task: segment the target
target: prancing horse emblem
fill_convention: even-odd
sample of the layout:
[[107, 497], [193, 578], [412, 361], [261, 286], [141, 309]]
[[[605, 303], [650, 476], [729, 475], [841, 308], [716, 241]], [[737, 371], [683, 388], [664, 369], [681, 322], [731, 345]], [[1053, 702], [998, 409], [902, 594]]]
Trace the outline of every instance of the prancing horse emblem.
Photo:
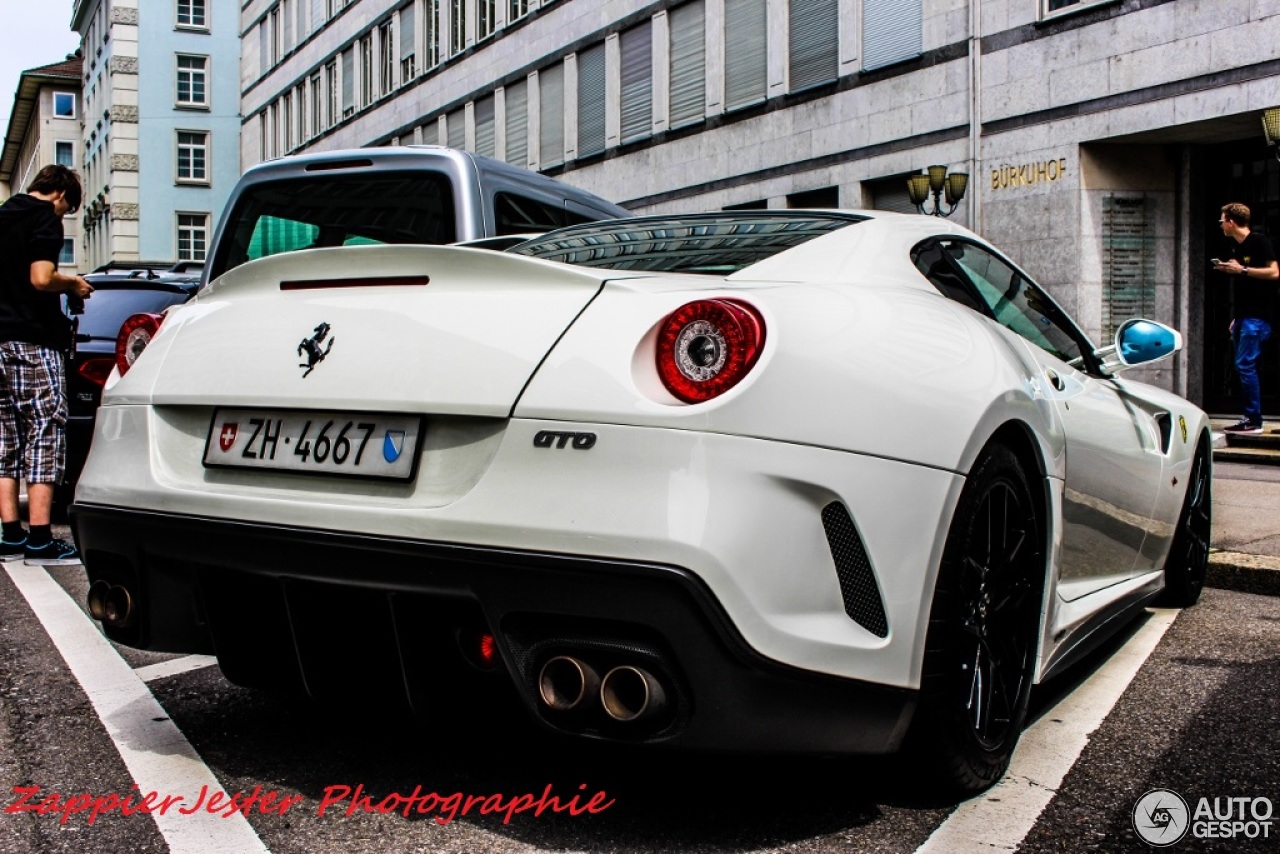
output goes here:
[[298, 346], [297, 353], [301, 358], [304, 354], [308, 362], [299, 364], [298, 366], [306, 369], [301, 377], [306, 378], [316, 366], [325, 359], [337, 338], [329, 339], [327, 345], [322, 350], [321, 345], [327, 337], [331, 327], [327, 322], [321, 322], [314, 330], [314, 334], [309, 338], [302, 340]]

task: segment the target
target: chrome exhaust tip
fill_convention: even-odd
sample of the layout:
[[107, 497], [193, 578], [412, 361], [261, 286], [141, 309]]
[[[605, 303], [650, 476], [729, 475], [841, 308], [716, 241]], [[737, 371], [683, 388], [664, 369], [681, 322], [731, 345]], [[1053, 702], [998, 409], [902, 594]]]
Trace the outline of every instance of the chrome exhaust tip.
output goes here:
[[592, 667], [578, 659], [568, 656], [554, 656], [542, 666], [538, 681], [539, 696], [544, 705], [557, 712], [568, 712], [579, 708], [590, 698], [595, 696], [600, 687], [600, 678]]
[[87, 606], [90, 614], [94, 619], [112, 627], [121, 628], [129, 626], [132, 622], [134, 614], [132, 596], [124, 586], [112, 585], [100, 579], [91, 585], [87, 595]]
[[661, 684], [652, 674], [638, 667], [625, 665], [614, 668], [607, 673], [601, 683], [600, 691], [602, 704], [606, 713], [614, 720], [626, 723], [635, 722], [659, 714], [666, 706], [666, 696]]

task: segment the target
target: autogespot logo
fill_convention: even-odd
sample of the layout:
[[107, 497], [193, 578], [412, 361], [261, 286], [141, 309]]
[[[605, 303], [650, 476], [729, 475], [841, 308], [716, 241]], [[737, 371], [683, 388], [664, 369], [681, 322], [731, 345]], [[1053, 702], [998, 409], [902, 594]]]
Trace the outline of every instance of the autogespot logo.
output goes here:
[[1132, 816], [1133, 826], [1139, 837], [1152, 846], [1163, 847], [1175, 844], [1185, 836], [1189, 827], [1189, 806], [1179, 794], [1166, 789], [1154, 789], [1143, 795], [1135, 805]]

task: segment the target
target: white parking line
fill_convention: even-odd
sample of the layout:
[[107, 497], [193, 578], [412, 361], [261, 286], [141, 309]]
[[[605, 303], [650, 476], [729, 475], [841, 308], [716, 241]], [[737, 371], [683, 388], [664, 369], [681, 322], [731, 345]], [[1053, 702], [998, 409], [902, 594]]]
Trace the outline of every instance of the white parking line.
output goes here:
[[173, 854], [221, 854], [225, 852], [268, 852], [245, 817], [237, 812], [225, 817], [201, 809], [185, 816], [178, 809], [192, 807], [206, 785], [209, 792], [222, 791], [222, 786], [146, 686], [59, 585], [42, 568], [9, 563], [4, 568], [31, 607], [92, 704], [142, 795], [154, 791], [161, 797], [178, 794], [185, 799], [166, 812], [152, 811], [151, 815]]
[[150, 682], [163, 678], [189, 672], [217, 664], [217, 660], [214, 656], [200, 655], [188, 655], [183, 657], [160, 662], [135, 669], [134, 673], [144, 682]]
[[973, 852], [1014, 851], [1031, 830], [1084, 749], [1092, 733], [1097, 730], [1180, 612], [1175, 609], [1153, 609], [1150, 617], [1121, 648], [1076, 689], [1054, 706], [1052, 716], [1046, 715], [1024, 731], [1007, 774], [996, 786], [979, 796], [960, 805], [915, 853], [925, 854], [966, 854]]

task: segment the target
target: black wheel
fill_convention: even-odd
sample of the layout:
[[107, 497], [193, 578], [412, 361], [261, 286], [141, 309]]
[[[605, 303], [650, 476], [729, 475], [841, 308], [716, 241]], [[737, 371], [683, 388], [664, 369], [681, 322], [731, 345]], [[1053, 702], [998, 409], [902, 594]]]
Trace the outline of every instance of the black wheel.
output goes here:
[[1212, 499], [1211, 484], [1210, 455], [1203, 440], [1197, 450], [1190, 473], [1182, 509], [1164, 569], [1165, 587], [1158, 604], [1174, 607], [1189, 607], [1198, 601], [1205, 581], [1210, 548]]
[[989, 449], [968, 476], [949, 532], [933, 597], [923, 666], [921, 703], [908, 738], [908, 748], [935, 771], [935, 778], [949, 791], [970, 794], [994, 785], [1007, 769], [1025, 718], [1037, 648], [1044, 573], [1040, 503], [1035, 500], [1024, 468], [1010, 449], [997, 445]]

